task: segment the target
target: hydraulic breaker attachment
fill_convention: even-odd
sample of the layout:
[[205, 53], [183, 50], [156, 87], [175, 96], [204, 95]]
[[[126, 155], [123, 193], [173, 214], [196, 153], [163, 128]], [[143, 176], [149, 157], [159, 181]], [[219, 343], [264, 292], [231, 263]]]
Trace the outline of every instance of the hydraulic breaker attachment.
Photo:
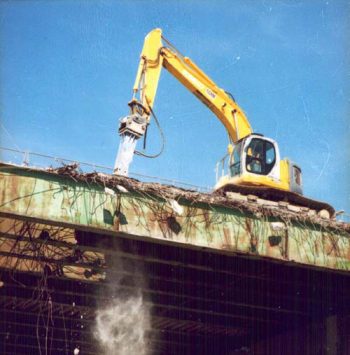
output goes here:
[[124, 117], [120, 120], [119, 130], [118, 131], [121, 138], [118, 151], [117, 157], [115, 163], [114, 170], [114, 174], [118, 175], [127, 176], [129, 167], [132, 161], [138, 139], [144, 135], [146, 131], [148, 123], [147, 118], [143, 115], [144, 111], [143, 106], [136, 101], [131, 101], [129, 105], [131, 109], [131, 115]]
[[127, 133], [131, 134], [129, 135], [134, 135], [137, 139], [141, 137], [145, 134], [147, 123], [146, 119], [142, 116], [136, 113], [125, 117], [120, 120], [120, 124], [119, 129], [118, 131], [120, 136], [122, 136]]
[[113, 174], [117, 175], [128, 176], [128, 171], [130, 163], [131, 164], [136, 146], [137, 140], [138, 137], [132, 134], [128, 133], [122, 133], [117, 156], [115, 163], [114, 170]]

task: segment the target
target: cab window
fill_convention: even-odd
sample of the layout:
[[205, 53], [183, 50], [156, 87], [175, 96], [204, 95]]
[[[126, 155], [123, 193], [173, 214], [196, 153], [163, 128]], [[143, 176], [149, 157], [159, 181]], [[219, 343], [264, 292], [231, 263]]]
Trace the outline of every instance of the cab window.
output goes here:
[[301, 186], [302, 183], [301, 178], [301, 172], [300, 168], [299, 168], [295, 166], [293, 166], [293, 171], [294, 183], [298, 185], [299, 186]]
[[257, 174], [266, 175], [270, 173], [274, 166], [276, 161], [276, 154], [274, 146], [271, 142], [261, 139], [257, 138], [253, 138], [249, 144], [246, 149], [246, 171]]
[[276, 157], [275, 148], [273, 144], [271, 142], [265, 141], [265, 153], [266, 161], [265, 170], [265, 174], [266, 174], [270, 173], [275, 164], [276, 160]]
[[236, 145], [235, 144], [233, 152], [231, 156], [230, 166], [230, 170], [231, 176], [235, 176], [240, 174], [241, 170], [241, 152], [242, 144], [240, 143]]

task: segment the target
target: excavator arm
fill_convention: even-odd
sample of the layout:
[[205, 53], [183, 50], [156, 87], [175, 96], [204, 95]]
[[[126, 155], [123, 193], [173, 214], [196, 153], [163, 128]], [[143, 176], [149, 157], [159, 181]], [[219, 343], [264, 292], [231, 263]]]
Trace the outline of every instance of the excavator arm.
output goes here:
[[[133, 90], [133, 98], [129, 104], [131, 110], [131, 114], [121, 120], [119, 131], [122, 138], [116, 162], [115, 170], [116, 174], [127, 175], [127, 168], [131, 161], [133, 153], [129, 152], [136, 148], [136, 140], [141, 137], [145, 133], [151, 117], [161, 71], [163, 67], [165, 68], [212, 111], [219, 119], [225, 127], [233, 143], [251, 134], [252, 130], [248, 120], [244, 113], [231, 96], [218, 86], [194, 63], [187, 57], [182, 56], [163, 36], [160, 29], [155, 29], [146, 36], [144, 44]], [[167, 44], [165, 47], [162, 40]], [[131, 160], [126, 163], [126, 159]]]

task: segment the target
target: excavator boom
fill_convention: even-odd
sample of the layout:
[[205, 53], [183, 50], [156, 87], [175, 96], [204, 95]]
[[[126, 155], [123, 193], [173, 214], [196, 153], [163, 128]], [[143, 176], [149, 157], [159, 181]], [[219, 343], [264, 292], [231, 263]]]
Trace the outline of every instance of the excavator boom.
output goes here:
[[[136, 77], [135, 83], [133, 88], [134, 94], [134, 98], [139, 94], [138, 102], [142, 104], [147, 114], [149, 115], [154, 103], [159, 80], [162, 67], [164, 67], [190, 91], [206, 105], [221, 121], [227, 130], [231, 139], [234, 142], [252, 133], [251, 127], [247, 118], [242, 110], [230, 96], [222, 89], [217, 86], [190, 58], [182, 56], [181, 53], [172, 46], [169, 41], [164, 38], [160, 29], [155, 29], [146, 36]], [[162, 39], [169, 45], [163, 47]]]

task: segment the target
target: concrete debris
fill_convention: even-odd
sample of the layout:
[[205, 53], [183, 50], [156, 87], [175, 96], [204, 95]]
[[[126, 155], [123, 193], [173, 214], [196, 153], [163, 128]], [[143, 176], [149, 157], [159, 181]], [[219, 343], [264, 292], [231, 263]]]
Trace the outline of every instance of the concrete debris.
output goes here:
[[184, 213], [184, 209], [176, 200], [170, 199], [172, 200], [168, 200], [169, 204], [173, 210], [177, 215], [182, 215]]
[[107, 187], [106, 186], [104, 190], [105, 192], [105, 193], [109, 195], [114, 196], [116, 195], [115, 191]]
[[318, 214], [321, 218], [328, 219], [330, 218], [330, 215], [328, 211], [326, 210], [322, 210], [318, 212]]
[[120, 192], [127, 193], [129, 192], [126, 188], [120, 185], [116, 185], [116, 187]]

